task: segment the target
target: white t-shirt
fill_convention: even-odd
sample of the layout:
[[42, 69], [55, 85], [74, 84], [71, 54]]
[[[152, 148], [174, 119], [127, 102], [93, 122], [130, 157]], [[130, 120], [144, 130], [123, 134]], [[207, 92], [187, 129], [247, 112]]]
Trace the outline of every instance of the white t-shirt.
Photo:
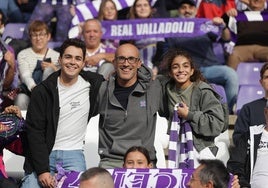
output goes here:
[[89, 102], [89, 97], [90, 83], [86, 81], [79, 75], [77, 82], [73, 86], [68, 87], [61, 85], [58, 78], [59, 98], [60, 112], [56, 137], [55, 143], [52, 150], [74, 150], [83, 149], [86, 130], [90, 105]]
[[268, 186], [268, 145], [268, 132], [264, 129], [262, 134], [260, 143], [258, 147], [257, 153], [257, 157], [255, 165], [253, 171], [252, 176], [251, 187], [254, 188], [267, 188]]

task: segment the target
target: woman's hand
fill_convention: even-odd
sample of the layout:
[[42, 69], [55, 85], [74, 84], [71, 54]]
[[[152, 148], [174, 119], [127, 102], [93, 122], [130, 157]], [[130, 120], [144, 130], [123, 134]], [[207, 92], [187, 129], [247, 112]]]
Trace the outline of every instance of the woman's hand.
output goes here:
[[189, 107], [183, 102], [181, 102], [177, 109], [178, 116], [181, 118], [186, 119], [188, 115], [189, 111]]

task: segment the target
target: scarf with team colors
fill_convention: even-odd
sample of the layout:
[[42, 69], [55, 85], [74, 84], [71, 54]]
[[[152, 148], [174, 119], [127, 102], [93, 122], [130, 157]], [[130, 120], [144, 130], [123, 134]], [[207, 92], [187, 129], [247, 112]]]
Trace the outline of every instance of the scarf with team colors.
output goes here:
[[75, 0], [41, 0], [41, 3], [44, 3], [54, 5], [64, 5], [71, 4], [75, 4]]
[[168, 167], [171, 168], [189, 169], [193, 169], [194, 167], [194, 162], [193, 143], [192, 130], [190, 125], [189, 122], [185, 121], [178, 117], [177, 110], [177, 106], [179, 105], [176, 105], [174, 109], [173, 119], [172, 120], [170, 134], [169, 148], [168, 159]]
[[231, 40], [230, 42], [225, 44], [226, 51], [230, 54], [232, 53], [232, 51], [237, 39], [237, 22], [242, 21], [268, 21], [268, 11], [244, 11], [242, 12], [238, 12], [238, 15], [235, 17], [229, 17], [228, 27], [231, 33]]
[[[75, 8], [76, 12], [76, 14], [72, 20], [72, 25], [76, 25], [88, 19], [97, 17], [98, 15], [98, 11], [101, 3], [102, 2], [98, 0], [96, 1], [88, 1], [85, 3], [78, 4]], [[117, 9], [117, 10], [121, 10], [125, 8], [133, 6], [134, 0], [113, 0], [116, 5]], [[150, 0], [151, 7], [152, 6], [156, 3], [157, 0]]]

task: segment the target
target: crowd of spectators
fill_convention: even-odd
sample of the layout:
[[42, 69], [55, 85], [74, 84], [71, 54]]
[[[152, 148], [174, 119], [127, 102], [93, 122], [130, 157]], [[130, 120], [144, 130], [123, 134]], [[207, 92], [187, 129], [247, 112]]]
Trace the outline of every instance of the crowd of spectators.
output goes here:
[[[178, 159], [171, 159], [179, 164], [184, 163], [184, 168], [197, 168], [198, 173], [210, 163], [201, 160], [201, 168], [199, 159], [215, 159], [220, 149], [215, 144], [215, 138], [225, 131], [225, 115], [220, 95], [209, 84], [223, 85], [226, 95], [229, 114], [234, 114], [239, 87], [239, 78], [236, 71], [239, 63], [263, 62], [264, 66], [260, 72], [260, 83], [265, 92], [265, 97], [245, 105], [237, 116], [233, 137], [234, 148], [231, 148], [226, 170], [237, 176], [242, 187], [264, 187], [268, 170], [261, 164], [267, 157], [266, 124], [268, 120], [267, 99], [267, 81], [268, 43], [267, 0], [242, 0], [237, 2], [230, 0], [213, 1], [197, 0], [175, 0], [171, 1], [157, 0], [91, 0], [82, 1], [74, 0], [0, 0], [0, 37], [4, 34], [6, 24], [25, 23], [24, 36], [20, 39], [31, 46], [16, 52], [5, 38], [1, 39], [0, 50], [0, 109], [2, 113], [7, 106], [14, 105], [27, 112], [26, 120], [27, 124], [25, 145], [28, 149], [26, 153], [26, 175], [25, 188], [29, 185], [53, 187], [55, 183], [53, 177], [56, 172], [56, 155], [62, 151], [75, 151], [71, 155], [81, 158], [79, 168], [71, 168], [77, 164], [65, 156], [61, 157], [61, 161], [68, 161], [71, 165], [66, 170], [85, 171], [84, 158], [82, 148], [86, 124], [93, 116], [99, 114], [99, 142], [100, 168], [127, 168], [132, 165], [136, 168], [135, 161], [131, 160], [126, 163], [125, 154], [130, 154], [138, 149], [128, 150], [133, 145], [146, 147], [144, 162], [147, 168], [156, 168], [156, 158], [154, 146], [156, 114], [166, 118], [169, 123], [168, 132], [172, 135], [174, 130], [178, 135], [172, 148], [182, 153], [175, 153], [175, 157], [186, 156], [185, 162]], [[116, 23], [124, 19], [130, 22], [155, 21], [159, 19], [197, 20], [204, 19], [220, 32], [213, 31], [197, 36], [152, 36], [144, 38], [114, 39], [103, 38], [105, 31], [101, 23]], [[73, 25], [72, 19], [82, 16], [76, 6], [85, 5], [92, 14], [92, 18], [79, 20], [79, 24]], [[187, 149], [181, 144], [183, 131], [191, 131], [191, 138], [187, 138]], [[215, 51], [214, 44], [220, 44], [224, 61], [220, 63], [218, 55]], [[49, 47], [49, 42], [60, 42], [60, 47], [53, 49]], [[185, 128], [171, 130], [174, 122]], [[73, 121], [80, 126], [79, 130], [70, 127]], [[81, 180], [86, 181], [86, 176]]]

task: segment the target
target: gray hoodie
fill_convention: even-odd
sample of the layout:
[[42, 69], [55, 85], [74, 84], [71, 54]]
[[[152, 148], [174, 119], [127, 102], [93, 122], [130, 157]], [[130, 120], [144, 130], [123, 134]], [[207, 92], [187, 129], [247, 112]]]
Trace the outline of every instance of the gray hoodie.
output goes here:
[[114, 95], [115, 83], [115, 76], [112, 77], [107, 81], [103, 83], [100, 89], [98, 98], [100, 118], [99, 123], [99, 153], [101, 158], [107, 158], [123, 160], [123, 157], [128, 148], [134, 145], [143, 146], [149, 150], [151, 161], [156, 159], [154, 143], [156, 124], [157, 112], [163, 108], [162, 91], [160, 83], [158, 80], [152, 80], [152, 75], [150, 69], [142, 65], [138, 72], [138, 83], [128, 98], [128, 102], [127, 109], [124, 109], [120, 103]]

